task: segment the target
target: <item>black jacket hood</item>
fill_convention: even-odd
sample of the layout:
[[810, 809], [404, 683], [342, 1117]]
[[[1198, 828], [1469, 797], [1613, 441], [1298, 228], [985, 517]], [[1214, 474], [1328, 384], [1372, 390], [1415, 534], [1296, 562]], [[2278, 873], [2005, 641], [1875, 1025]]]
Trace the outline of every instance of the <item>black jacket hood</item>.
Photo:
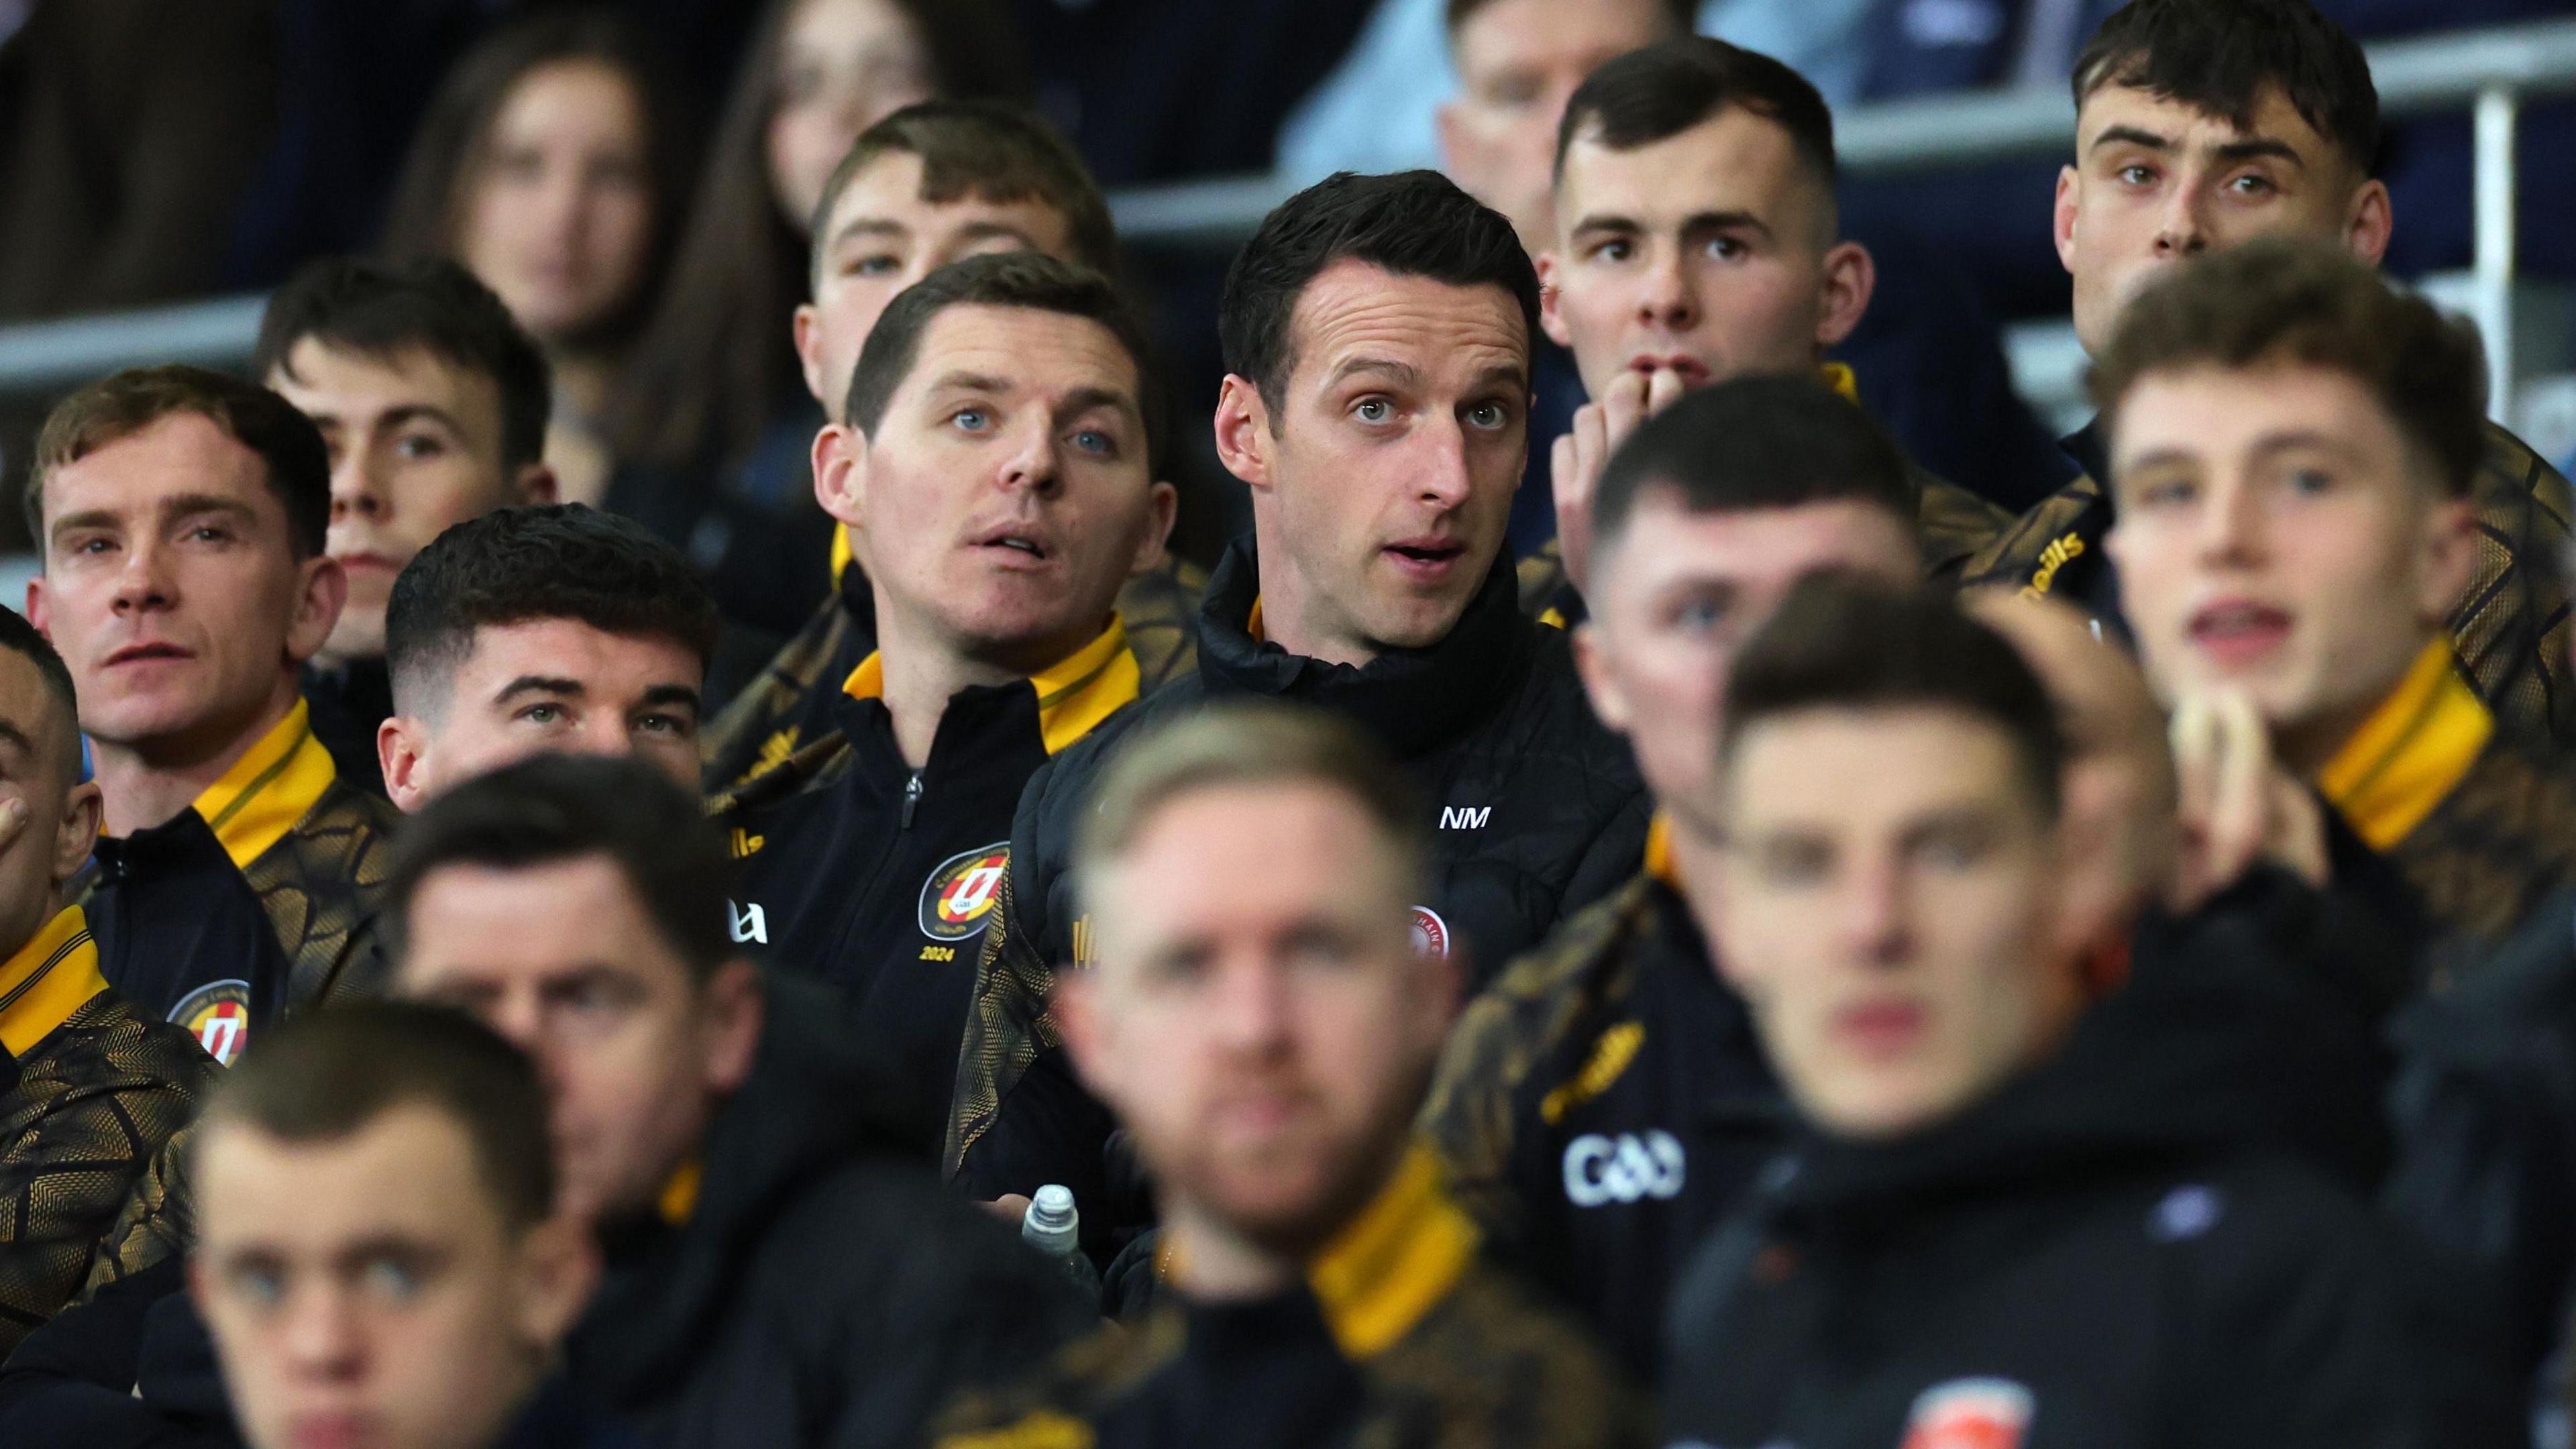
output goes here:
[[1413, 757], [1463, 734], [1502, 707], [1528, 666], [1533, 625], [1519, 612], [1516, 576], [1507, 559], [1498, 555], [1483, 584], [1447, 637], [1424, 649], [1390, 649], [1360, 668], [1297, 655], [1251, 635], [1247, 626], [1260, 589], [1255, 545], [1245, 538], [1231, 545], [1210, 580], [1200, 615], [1200, 676], [1211, 694], [1237, 693], [1267, 695], [1323, 705], [1356, 718], [1382, 738], [1401, 757]]

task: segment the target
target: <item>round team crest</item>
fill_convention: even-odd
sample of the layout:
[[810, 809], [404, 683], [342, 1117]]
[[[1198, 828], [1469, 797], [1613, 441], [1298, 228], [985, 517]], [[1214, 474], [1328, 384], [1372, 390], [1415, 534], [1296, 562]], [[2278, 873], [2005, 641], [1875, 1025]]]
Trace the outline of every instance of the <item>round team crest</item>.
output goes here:
[[1416, 906], [1412, 908], [1411, 941], [1417, 954], [1434, 960], [1445, 960], [1451, 955], [1452, 945], [1450, 930], [1442, 917], [1428, 907]]
[[207, 984], [184, 997], [171, 1011], [169, 1020], [186, 1028], [219, 1064], [227, 1067], [235, 1061], [248, 1038], [250, 1019], [248, 982], [241, 980], [223, 980]]
[[1901, 1449], [2021, 1449], [2033, 1417], [2035, 1400], [2027, 1388], [2014, 1380], [1999, 1378], [1970, 1378], [1950, 1381], [1925, 1390], [1914, 1403]]
[[924, 934], [937, 941], [963, 941], [983, 931], [1008, 868], [1010, 850], [1006, 841], [960, 853], [939, 865], [926, 882], [917, 908], [920, 927]]

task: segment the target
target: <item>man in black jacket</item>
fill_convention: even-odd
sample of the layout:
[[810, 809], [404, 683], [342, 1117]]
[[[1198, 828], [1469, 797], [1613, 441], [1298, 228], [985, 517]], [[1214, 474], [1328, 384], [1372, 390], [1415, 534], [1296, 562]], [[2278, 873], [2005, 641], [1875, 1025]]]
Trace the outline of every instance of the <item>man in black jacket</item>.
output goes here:
[[2003, 640], [1940, 603], [1821, 581], [1801, 588], [1737, 662], [1729, 684], [1719, 804], [1727, 845], [1704, 885], [1725, 895], [1709, 924], [1804, 1124], [1797, 1150], [1748, 1210], [1709, 1241], [1678, 1294], [1667, 1361], [1667, 1436], [1712, 1444], [1871, 1445], [2401, 1445], [2434, 1442], [2388, 1242], [2361, 1203], [2295, 1160], [2263, 1149], [2241, 1120], [2263, 1056], [2225, 1006], [2239, 971], [2224, 961], [2179, 956], [2088, 1008], [2059, 887], [2063, 742], [2042, 686]]
[[1652, 1381], [1670, 1285], [1709, 1225], [1733, 1207], [1778, 1144], [1787, 1114], [1739, 998], [1716, 975], [1682, 889], [1681, 860], [1715, 849], [1706, 810], [1727, 661], [1802, 574], [1847, 569], [1903, 586], [1920, 578], [1912, 492], [1902, 451], [1854, 405], [1802, 377], [1757, 377], [1708, 386], [1643, 423], [1615, 456], [1593, 501], [1593, 551], [1603, 570], [1575, 646], [1596, 711], [1631, 742], [1660, 808], [1642, 872], [1617, 893], [1575, 915], [1471, 1002], [1451, 1037], [1422, 1124], [1449, 1162], [1461, 1199], [1497, 1250], [1586, 1315], [1639, 1378]]
[[[1056, 969], [1088, 962], [1088, 927], [1070, 892], [1071, 834], [1092, 779], [1135, 723], [1239, 694], [1290, 699], [1337, 711], [1371, 729], [1416, 779], [1439, 830], [1417, 925], [1425, 945], [1492, 970], [1538, 939], [1567, 911], [1614, 888], [1641, 860], [1649, 807], [1625, 747], [1590, 715], [1561, 633], [1521, 617], [1502, 537], [1523, 457], [1538, 287], [1509, 224], [1430, 172], [1380, 177], [1336, 176], [1281, 205], [1237, 258], [1228, 279], [1221, 329], [1229, 367], [1214, 421], [1220, 457], [1251, 488], [1255, 533], [1220, 564], [1201, 614], [1199, 667], [1056, 758], [1032, 780], [1013, 825], [1010, 872], [984, 941], [944, 1158], [946, 1172], [973, 1196], [987, 1199], [1061, 1182], [1095, 1203], [1109, 1184], [1102, 1157], [1110, 1123], [1065, 1069], [1045, 1003]], [[1132, 1200], [1086, 1214], [1086, 1225], [1147, 1216]]]
[[1144, 363], [1145, 329], [1107, 280], [1039, 254], [1012, 254], [959, 261], [908, 290], [887, 309], [856, 364], [846, 424], [827, 426], [817, 444], [817, 491], [835, 516], [867, 540], [877, 646], [841, 682], [831, 730], [718, 805], [743, 877], [732, 909], [735, 937], [784, 969], [831, 984], [847, 997], [857, 1038], [901, 1089], [928, 1162], [944, 1127], [977, 949], [1008, 859], [1011, 818], [1030, 775], [1138, 697], [1141, 670], [1114, 604], [1123, 586], [1157, 566], [1174, 516], [1175, 491], [1154, 474], [1162, 434], [1158, 384]]
[[1579, 1332], [1478, 1259], [1475, 1226], [1445, 1192], [1437, 1159], [1407, 1128], [1454, 1008], [1459, 963], [1418, 949], [1411, 926], [1429, 835], [1410, 785], [1383, 751], [1349, 723], [1318, 711], [1233, 701], [1161, 723], [1104, 772], [1080, 830], [1078, 893], [1098, 924], [1100, 965], [1064, 981], [1057, 1002], [1078, 1067], [1131, 1131], [1158, 1181], [1165, 1224], [1152, 1269], [1163, 1300], [1146, 1316], [1066, 1351], [1042, 1374], [949, 1414], [942, 1449], [1038, 1444], [1207, 1449], [1233, 1445], [1419, 1444], [1604, 1449], [1644, 1442], [1645, 1418], [1604, 1357]]

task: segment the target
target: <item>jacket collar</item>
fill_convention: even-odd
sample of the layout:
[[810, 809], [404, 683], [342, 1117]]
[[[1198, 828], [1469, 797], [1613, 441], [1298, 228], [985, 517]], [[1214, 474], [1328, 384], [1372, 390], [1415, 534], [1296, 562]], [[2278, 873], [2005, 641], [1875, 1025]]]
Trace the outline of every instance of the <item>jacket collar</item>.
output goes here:
[[[1040, 732], [1049, 756], [1068, 748], [1141, 693], [1141, 669], [1130, 648], [1122, 620], [1114, 613], [1108, 626], [1086, 646], [1025, 681], [1035, 694]], [[882, 699], [883, 671], [881, 651], [871, 651], [843, 682], [843, 693], [853, 699]]]
[[1508, 560], [1498, 556], [1486, 580], [1447, 637], [1425, 649], [1391, 649], [1361, 668], [1291, 654], [1254, 631], [1260, 592], [1254, 544], [1244, 539], [1231, 546], [1211, 577], [1200, 616], [1200, 675], [1209, 692], [1268, 695], [1323, 707], [1348, 715], [1376, 733], [1399, 758], [1414, 758], [1456, 738], [1490, 716], [1518, 683], [1528, 661], [1533, 626], [1518, 610], [1516, 577]]
[[13, 1057], [23, 1057], [63, 1024], [77, 1010], [108, 987], [98, 966], [98, 954], [80, 906], [66, 907], [0, 967], [0, 1047]]
[[2447, 638], [2429, 641], [2407, 675], [2319, 773], [2316, 786], [2373, 849], [2386, 853], [2410, 835], [2466, 775], [2495, 733], [2495, 718], [2458, 673]]
[[288, 714], [192, 803], [236, 867], [246, 869], [308, 815], [337, 777], [335, 765], [311, 728], [309, 703], [299, 697]]
[[1447, 1195], [1436, 1158], [1427, 1146], [1412, 1145], [1385, 1187], [1310, 1263], [1306, 1277], [1338, 1346], [1352, 1360], [1369, 1358], [1399, 1342], [1454, 1287], [1474, 1258], [1478, 1236], [1470, 1219]]

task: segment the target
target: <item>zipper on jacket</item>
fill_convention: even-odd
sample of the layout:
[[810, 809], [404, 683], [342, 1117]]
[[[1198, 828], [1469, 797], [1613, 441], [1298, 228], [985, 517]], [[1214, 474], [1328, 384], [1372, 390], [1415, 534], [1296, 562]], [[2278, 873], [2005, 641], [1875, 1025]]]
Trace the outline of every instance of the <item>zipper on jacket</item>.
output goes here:
[[900, 828], [907, 830], [913, 826], [917, 806], [924, 792], [922, 772], [915, 771], [910, 776], [905, 789], [900, 815]]

